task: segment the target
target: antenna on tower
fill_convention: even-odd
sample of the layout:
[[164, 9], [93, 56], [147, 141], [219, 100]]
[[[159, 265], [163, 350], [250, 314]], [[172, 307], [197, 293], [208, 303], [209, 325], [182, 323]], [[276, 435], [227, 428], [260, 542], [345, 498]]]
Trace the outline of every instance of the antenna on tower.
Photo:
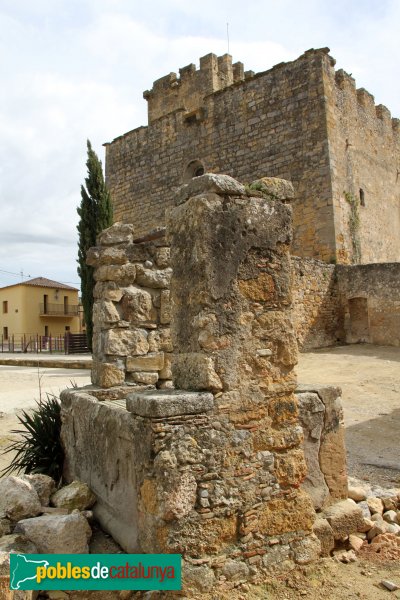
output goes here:
[[228, 55], [230, 52], [230, 48], [229, 31], [229, 22], [226, 23], [227, 35], [227, 39], [228, 51]]

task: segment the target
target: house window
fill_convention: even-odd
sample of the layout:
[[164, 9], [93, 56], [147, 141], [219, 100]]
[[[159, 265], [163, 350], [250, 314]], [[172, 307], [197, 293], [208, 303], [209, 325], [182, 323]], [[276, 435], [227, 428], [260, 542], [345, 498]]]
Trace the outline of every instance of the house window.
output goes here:
[[64, 296], [64, 314], [67, 315], [68, 313], [68, 296]]
[[45, 325], [45, 334], [44, 332], [45, 337], [48, 337], [49, 335], [49, 330], [47, 325]]
[[6, 301], [3, 301], [3, 314], [9, 313], [8, 312], [8, 301], [4, 300]]
[[3, 327], [3, 336], [4, 340], [8, 340], [8, 327]]
[[364, 207], [365, 205], [365, 194], [363, 189], [361, 187], [359, 190], [360, 205]]

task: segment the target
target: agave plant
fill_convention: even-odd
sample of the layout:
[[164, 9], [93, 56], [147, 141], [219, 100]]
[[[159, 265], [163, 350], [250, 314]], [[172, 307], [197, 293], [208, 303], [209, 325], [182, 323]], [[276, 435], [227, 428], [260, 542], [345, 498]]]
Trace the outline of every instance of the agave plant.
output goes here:
[[61, 478], [64, 454], [60, 439], [61, 425], [61, 408], [58, 398], [52, 394], [46, 394], [48, 400], [41, 400], [37, 402], [37, 408], [29, 412], [24, 411], [17, 417], [24, 429], [18, 429], [11, 432], [18, 435], [19, 439], [9, 444], [2, 453], [14, 453], [11, 464], [1, 471], [1, 475], [4, 476], [14, 472], [21, 473], [40, 473], [48, 475], [57, 481]]

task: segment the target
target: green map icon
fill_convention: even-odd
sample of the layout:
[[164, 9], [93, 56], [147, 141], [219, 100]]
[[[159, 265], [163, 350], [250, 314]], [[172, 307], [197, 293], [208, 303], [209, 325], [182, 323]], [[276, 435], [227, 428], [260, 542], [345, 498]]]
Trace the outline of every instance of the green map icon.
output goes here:
[[35, 560], [27, 559], [23, 554], [12, 555], [12, 559], [10, 565], [10, 588], [14, 590], [19, 590], [21, 584], [29, 580], [32, 580], [36, 582], [37, 574], [37, 568], [40, 566], [45, 567], [49, 566], [49, 562], [45, 560]]

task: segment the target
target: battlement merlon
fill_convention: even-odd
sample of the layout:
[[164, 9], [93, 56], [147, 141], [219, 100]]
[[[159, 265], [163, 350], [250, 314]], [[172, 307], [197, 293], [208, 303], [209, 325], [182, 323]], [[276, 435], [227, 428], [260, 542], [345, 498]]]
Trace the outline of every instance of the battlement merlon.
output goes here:
[[171, 73], [155, 81], [151, 90], [144, 91], [143, 96], [148, 102], [148, 120], [149, 124], [163, 116], [180, 109], [191, 114], [203, 108], [203, 99], [207, 95], [221, 90], [233, 84], [245, 80], [244, 63], [238, 62], [232, 65], [232, 57], [228, 54], [218, 57], [212, 53], [200, 58], [200, 69], [196, 69], [194, 64], [187, 65], [179, 70], [179, 76], [175, 73]]

